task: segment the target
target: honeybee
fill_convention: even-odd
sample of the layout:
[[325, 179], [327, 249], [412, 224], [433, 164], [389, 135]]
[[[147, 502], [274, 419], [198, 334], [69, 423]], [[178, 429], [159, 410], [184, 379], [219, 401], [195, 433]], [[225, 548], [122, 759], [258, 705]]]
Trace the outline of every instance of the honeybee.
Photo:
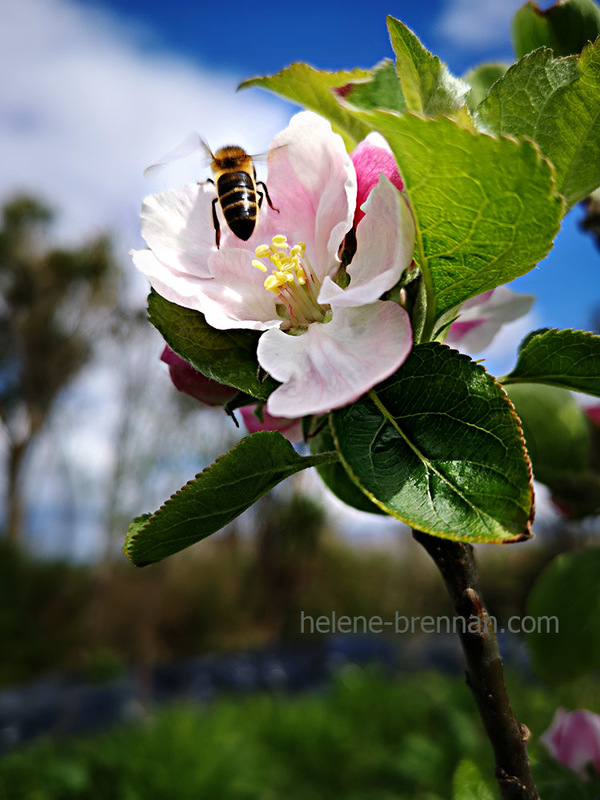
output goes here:
[[262, 187], [269, 206], [276, 211], [273, 205], [265, 182], [256, 180], [256, 172], [251, 156], [240, 147], [235, 145], [226, 145], [213, 154], [209, 151], [211, 158], [211, 165], [215, 178], [206, 181], [216, 185], [217, 195], [212, 202], [212, 210], [216, 247], [220, 247], [220, 226], [216, 207], [219, 203], [229, 229], [239, 238], [246, 241], [250, 238], [256, 225], [258, 212], [263, 200], [263, 193], [256, 187]]
[[255, 228], [259, 209], [265, 196], [271, 209], [278, 211], [273, 205], [266, 184], [262, 181], [257, 181], [256, 171], [253, 160], [259, 157], [249, 155], [242, 147], [235, 145], [226, 145], [213, 153], [207, 143], [197, 134], [191, 134], [174, 150], [162, 158], [160, 162], [146, 169], [143, 174], [148, 175], [156, 169], [174, 160], [185, 157], [200, 148], [207, 154], [215, 179], [209, 178], [204, 182], [215, 185], [217, 195], [212, 202], [212, 213], [216, 247], [220, 247], [221, 228], [216, 206], [221, 205], [222, 213], [228, 226], [234, 235], [245, 242], [249, 239]]

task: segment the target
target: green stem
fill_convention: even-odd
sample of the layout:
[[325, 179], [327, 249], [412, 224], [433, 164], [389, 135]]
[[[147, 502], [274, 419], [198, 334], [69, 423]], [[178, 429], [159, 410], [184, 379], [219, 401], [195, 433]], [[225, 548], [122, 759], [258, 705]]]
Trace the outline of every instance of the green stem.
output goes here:
[[480, 715], [494, 751], [496, 764], [495, 774], [502, 800], [540, 800], [531, 772], [526, 745], [529, 733], [526, 727], [519, 724], [511, 707], [504, 679], [503, 668], [493, 624], [484, 605], [479, 583], [479, 577], [472, 546], [435, 537], [413, 530], [413, 536], [425, 549], [433, 559], [442, 575], [457, 615], [465, 620], [458, 629], [466, 664], [466, 681], [475, 699]]

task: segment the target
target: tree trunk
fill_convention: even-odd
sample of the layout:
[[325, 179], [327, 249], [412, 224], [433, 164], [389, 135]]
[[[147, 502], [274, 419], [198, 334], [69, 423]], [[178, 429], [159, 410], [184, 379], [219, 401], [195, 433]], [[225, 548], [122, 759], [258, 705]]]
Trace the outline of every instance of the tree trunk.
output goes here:
[[8, 462], [7, 489], [7, 500], [6, 535], [8, 540], [14, 543], [20, 542], [23, 537], [24, 509], [20, 481], [23, 460], [29, 443], [29, 439], [10, 443]]

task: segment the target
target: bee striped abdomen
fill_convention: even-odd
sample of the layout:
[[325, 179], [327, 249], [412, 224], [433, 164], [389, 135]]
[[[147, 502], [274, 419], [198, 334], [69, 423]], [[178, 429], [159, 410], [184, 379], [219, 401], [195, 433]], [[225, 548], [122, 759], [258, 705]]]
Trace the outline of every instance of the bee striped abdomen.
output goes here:
[[221, 174], [217, 181], [217, 191], [219, 200], [226, 222], [233, 233], [239, 238], [245, 241], [249, 239], [253, 232], [256, 225], [258, 210], [256, 187], [255, 183], [251, 175], [243, 171], [235, 171]]

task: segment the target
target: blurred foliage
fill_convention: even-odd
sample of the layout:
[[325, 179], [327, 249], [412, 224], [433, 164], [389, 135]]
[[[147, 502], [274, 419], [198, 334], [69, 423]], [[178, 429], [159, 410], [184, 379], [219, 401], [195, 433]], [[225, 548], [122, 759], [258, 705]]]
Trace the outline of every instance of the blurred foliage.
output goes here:
[[[133, 570], [126, 561], [84, 567], [31, 559], [4, 539], [0, 542], [0, 684], [18, 683], [55, 670], [80, 670], [90, 679], [110, 678], [129, 665], [150, 664], [212, 652], [260, 646], [300, 635], [300, 612], [315, 617], [323, 615], [375, 616], [393, 620], [396, 611], [407, 616], [444, 615], [453, 613], [434, 566], [422, 549], [407, 536], [399, 537], [398, 550], [355, 547], [339, 542], [322, 525], [321, 510], [304, 497], [297, 497], [279, 511], [271, 503], [259, 507], [257, 536], [251, 540], [233, 526], [213, 541], [145, 570]], [[523, 614], [529, 589], [539, 573], [559, 549], [550, 541], [506, 549], [480, 548], [478, 553], [488, 608], [502, 626], [511, 615]], [[568, 538], [561, 538], [562, 548], [569, 546]]]
[[[464, 771], [465, 758], [475, 763], [489, 788], [493, 786], [493, 763], [471, 696], [462, 679], [427, 673], [392, 680], [379, 672], [347, 665], [325, 694], [292, 698], [258, 695], [219, 700], [206, 709], [182, 708], [161, 711], [140, 726], [126, 726], [102, 735], [76, 741], [39, 743], [0, 759], [0, 800], [150, 800], [211, 798], [245, 800], [302, 800], [344, 798], [351, 800], [446, 800], [454, 772]], [[582, 783], [573, 772], [553, 762], [539, 743], [539, 735], [548, 727], [557, 704], [600, 711], [596, 687], [589, 682], [573, 685], [555, 694], [509, 674], [511, 693], [532, 733], [531, 759], [535, 776], [544, 800], [563, 800], [567, 797], [591, 800], [600, 792], [599, 780]]]
[[51, 248], [47, 242], [54, 217], [53, 211], [33, 197], [19, 196], [8, 202], [2, 210], [2, 226], [0, 230], [0, 402], [0, 422], [7, 437], [7, 535], [13, 539], [21, 538], [22, 520], [20, 476], [25, 455], [32, 441], [42, 428], [58, 394], [74, 377], [89, 357], [94, 336], [88, 324], [92, 309], [114, 303], [114, 265], [109, 238], [102, 236], [75, 249]]

